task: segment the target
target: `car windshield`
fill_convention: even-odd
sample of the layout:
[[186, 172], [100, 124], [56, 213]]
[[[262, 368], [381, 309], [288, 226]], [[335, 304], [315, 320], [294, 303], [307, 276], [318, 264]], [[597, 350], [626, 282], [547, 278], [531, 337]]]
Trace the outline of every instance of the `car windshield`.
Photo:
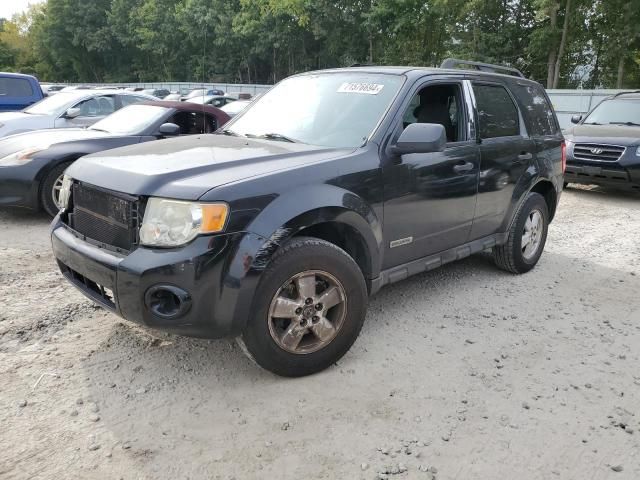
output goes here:
[[236, 134], [252, 137], [270, 137], [274, 140], [290, 139], [310, 144], [333, 147], [355, 148], [362, 145], [374, 130], [398, 92], [404, 80], [403, 76], [354, 72], [341, 73], [303, 75], [285, 79], [257, 100], [234, 121], [227, 126], [226, 130]]
[[208, 102], [214, 98], [214, 96], [196, 96], [198, 97], [193, 97], [186, 100], [190, 103], [200, 104], [204, 104]]
[[640, 100], [618, 99], [606, 100], [599, 104], [585, 120], [584, 124], [617, 124], [635, 126], [640, 126]]
[[47, 97], [42, 100], [23, 110], [26, 113], [36, 115], [58, 115], [64, 112], [68, 107], [70, 102], [71, 102], [82, 97], [76, 93], [69, 93], [61, 92], [53, 96]]
[[143, 130], [159, 120], [167, 112], [167, 108], [159, 106], [136, 104], [125, 107], [115, 112], [91, 126], [90, 129], [104, 131], [117, 134], [126, 135], [140, 134]]

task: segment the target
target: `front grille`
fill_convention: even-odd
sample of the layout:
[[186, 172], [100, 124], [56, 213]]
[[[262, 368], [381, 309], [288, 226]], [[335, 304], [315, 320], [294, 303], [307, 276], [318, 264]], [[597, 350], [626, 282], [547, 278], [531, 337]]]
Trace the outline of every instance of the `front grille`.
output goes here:
[[625, 151], [625, 147], [621, 146], [596, 144], [579, 143], [574, 146], [573, 155], [575, 159], [580, 160], [604, 162], [614, 162], [618, 161]]
[[113, 192], [89, 185], [75, 182], [72, 189], [72, 210], [69, 216], [69, 226], [81, 235], [102, 245], [112, 247], [118, 250], [130, 251], [136, 245], [138, 222], [138, 205], [135, 197]]

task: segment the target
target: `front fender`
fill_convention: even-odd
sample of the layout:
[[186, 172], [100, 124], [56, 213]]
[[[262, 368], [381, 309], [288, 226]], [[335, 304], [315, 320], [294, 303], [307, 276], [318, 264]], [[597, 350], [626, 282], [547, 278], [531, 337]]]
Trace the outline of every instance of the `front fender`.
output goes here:
[[379, 275], [381, 260], [382, 224], [373, 210], [363, 199], [353, 193], [338, 187], [324, 184], [315, 186], [307, 186], [291, 190], [272, 201], [246, 226], [246, 233], [237, 249], [229, 260], [227, 277], [225, 283], [227, 293], [222, 311], [233, 312], [232, 317], [227, 321], [234, 327], [230, 330], [237, 332], [241, 331], [250, 315], [254, 296], [261, 277], [278, 248], [301, 231], [312, 226], [330, 222], [348, 226], [360, 236], [367, 249], [370, 265], [369, 275], [374, 278]]
[[292, 190], [282, 195], [265, 207], [246, 229], [267, 239], [254, 259], [254, 269], [264, 269], [278, 247], [304, 229], [323, 223], [332, 222], [350, 227], [358, 233], [366, 246], [370, 263], [369, 273], [372, 278], [377, 276], [380, 270], [382, 237], [382, 223], [370, 205], [358, 195], [336, 186], [324, 184], [313, 186], [307, 186]]

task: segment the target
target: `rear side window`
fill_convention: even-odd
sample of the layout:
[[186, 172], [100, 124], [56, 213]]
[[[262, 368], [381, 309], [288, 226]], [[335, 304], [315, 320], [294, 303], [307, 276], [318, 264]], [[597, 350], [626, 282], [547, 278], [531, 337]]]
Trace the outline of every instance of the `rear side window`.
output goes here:
[[518, 110], [509, 94], [504, 87], [497, 85], [474, 84], [473, 88], [476, 100], [479, 118], [479, 129], [481, 138], [485, 139], [510, 136], [516, 136], [520, 134], [520, 130]]
[[0, 96], [15, 97], [29, 97], [34, 94], [31, 84], [28, 80], [18, 78], [0, 77]]
[[529, 121], [532, 135], [544, 136], [551, 135], [556, 135], [558, 132], [558, 127], [554, 113], [541, 86], [535, 85], [519, 85], [513, 88], [513, 92], [525, 110], [525, 114]]

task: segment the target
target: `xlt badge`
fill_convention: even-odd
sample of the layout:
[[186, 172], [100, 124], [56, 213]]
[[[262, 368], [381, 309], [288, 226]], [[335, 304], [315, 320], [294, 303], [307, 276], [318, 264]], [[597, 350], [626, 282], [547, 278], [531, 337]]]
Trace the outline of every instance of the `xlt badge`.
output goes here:
[[409, 244], [413, 242], [413, 237], [411, 236], [409, 237], [408, 237], [396, 240], [390, 242], [390, 248], [393, 248]]

